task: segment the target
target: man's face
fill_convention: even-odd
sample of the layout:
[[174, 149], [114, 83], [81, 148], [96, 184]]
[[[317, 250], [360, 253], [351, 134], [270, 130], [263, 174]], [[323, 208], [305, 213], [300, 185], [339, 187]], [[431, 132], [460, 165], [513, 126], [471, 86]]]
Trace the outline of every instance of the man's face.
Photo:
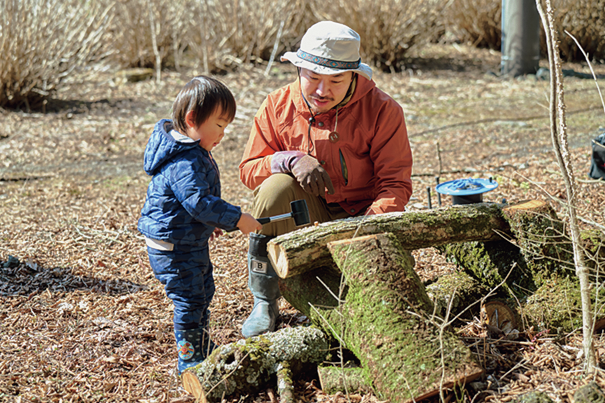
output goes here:
[[308, 102], [314, 114], [322, 113], [331, 109], [342, 101], [345, 97], [353, 77], [353, 73], [350, 71], [334, 75], [321, 75], [307, 69], [301, 68], [300, 75], [300, 79], [302, 92], [305, 98]]

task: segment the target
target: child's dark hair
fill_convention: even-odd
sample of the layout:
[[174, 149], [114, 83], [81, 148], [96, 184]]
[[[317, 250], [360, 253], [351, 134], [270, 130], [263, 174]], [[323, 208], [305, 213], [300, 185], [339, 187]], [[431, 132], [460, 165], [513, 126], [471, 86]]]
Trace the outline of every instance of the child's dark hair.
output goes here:
[[213, 78], [205, 76], [196, 76], [183, 87], [177, 96], [173, 104], [172, 120], [175, 129], [184, 135], [187, 131], [186, 116], [189, 111], [194, 111], [194, 119], [196, 127], [205, 122], [216, 110], [220, 108], [223, 117], [230, 122], [234, 119], [236, 111], [236, 103], [233, 95], [226, 85], [219, 81]]

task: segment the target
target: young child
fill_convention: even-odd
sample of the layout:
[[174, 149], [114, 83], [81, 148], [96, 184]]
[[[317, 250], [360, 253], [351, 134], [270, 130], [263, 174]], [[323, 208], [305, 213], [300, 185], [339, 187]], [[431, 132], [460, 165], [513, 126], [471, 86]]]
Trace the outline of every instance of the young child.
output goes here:
[[167, 296], [174, 302], [174, 326], [178, 355], [178, 373], [203, 361], [215, 347], [208, 334], [209, 305], [215, 292], [212, 264], [210, 260], [208, 242], [222, 233], [221, 229], [237, 228], [246, 235], [263, 227], [250, 214], [242, 213], [240, 207], [232, 205], [221, 199], [219, 171], [210, 151], [218, 145], [224, 135], [225, 128], [234, 118], [236, 110], [235, 100], [229, 89], [219, 81], [210, 77], [198, 76], [184, 86], [174, 101], [172, 120], [163, 119], [156, 124], [146, 147], [144, 158], [144, 170], [152, 177], [138, 224], [139, 231], [145, 236], [150, 263], [156, 278], [164, 285]]

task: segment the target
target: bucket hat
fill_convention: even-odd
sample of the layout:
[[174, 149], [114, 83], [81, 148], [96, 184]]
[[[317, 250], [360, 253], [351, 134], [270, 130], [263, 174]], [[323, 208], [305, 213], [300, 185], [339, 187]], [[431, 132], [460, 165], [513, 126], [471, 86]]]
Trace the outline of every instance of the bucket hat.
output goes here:
[[372, 69], [366, 64], [362, 63], [359, 52], [360, 44], [360, 36], [353, 30], [345, 25], [330, 21], [323, 21], [315, 24], [308, 29], [302, 38], [300, 46], [297, 52], [287, 52], [281, 57], [281, 61], [289, 61], [296, 66], [310, 70], [318, 74], [327, 75], [333, 75], [348, 71], [352, 71], [360, 74], [371, 81], [372, 76]]

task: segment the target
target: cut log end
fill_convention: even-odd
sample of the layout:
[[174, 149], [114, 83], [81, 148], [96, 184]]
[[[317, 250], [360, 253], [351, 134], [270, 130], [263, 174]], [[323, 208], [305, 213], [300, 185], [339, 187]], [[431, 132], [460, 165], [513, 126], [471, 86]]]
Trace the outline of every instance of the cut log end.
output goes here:
[[196, 398], [200, 402], [206, 402], [205, 395], [203, 391], [203, 388], [198, 378], [193, 371], [185, 371], [182, 375], [182, 382], [184, 389]]
[[543, 209], [546, 204], [547, 203], [541, 200], [530, 200], [528, 201], [527, 201], [512, 205], [505, 207], [505, 210], [539, 210]]
[[501, 336], [509, 334], [517, 329], [517, 322], [515, 312], [503, 302], [499, 301], [490, 301], [481, 306], [481, 319], [483, 323], [491, 332], [492, 328], [498, 336]]
[[270, 248], [269, 255], [275, 258], [274, 268], [277, 274], [281, 278], [285, 278], [289, 277], [289, 265], [288, 261], [287, 256], [279, 245], [270, 244], [267, 246], [269, 250]]

